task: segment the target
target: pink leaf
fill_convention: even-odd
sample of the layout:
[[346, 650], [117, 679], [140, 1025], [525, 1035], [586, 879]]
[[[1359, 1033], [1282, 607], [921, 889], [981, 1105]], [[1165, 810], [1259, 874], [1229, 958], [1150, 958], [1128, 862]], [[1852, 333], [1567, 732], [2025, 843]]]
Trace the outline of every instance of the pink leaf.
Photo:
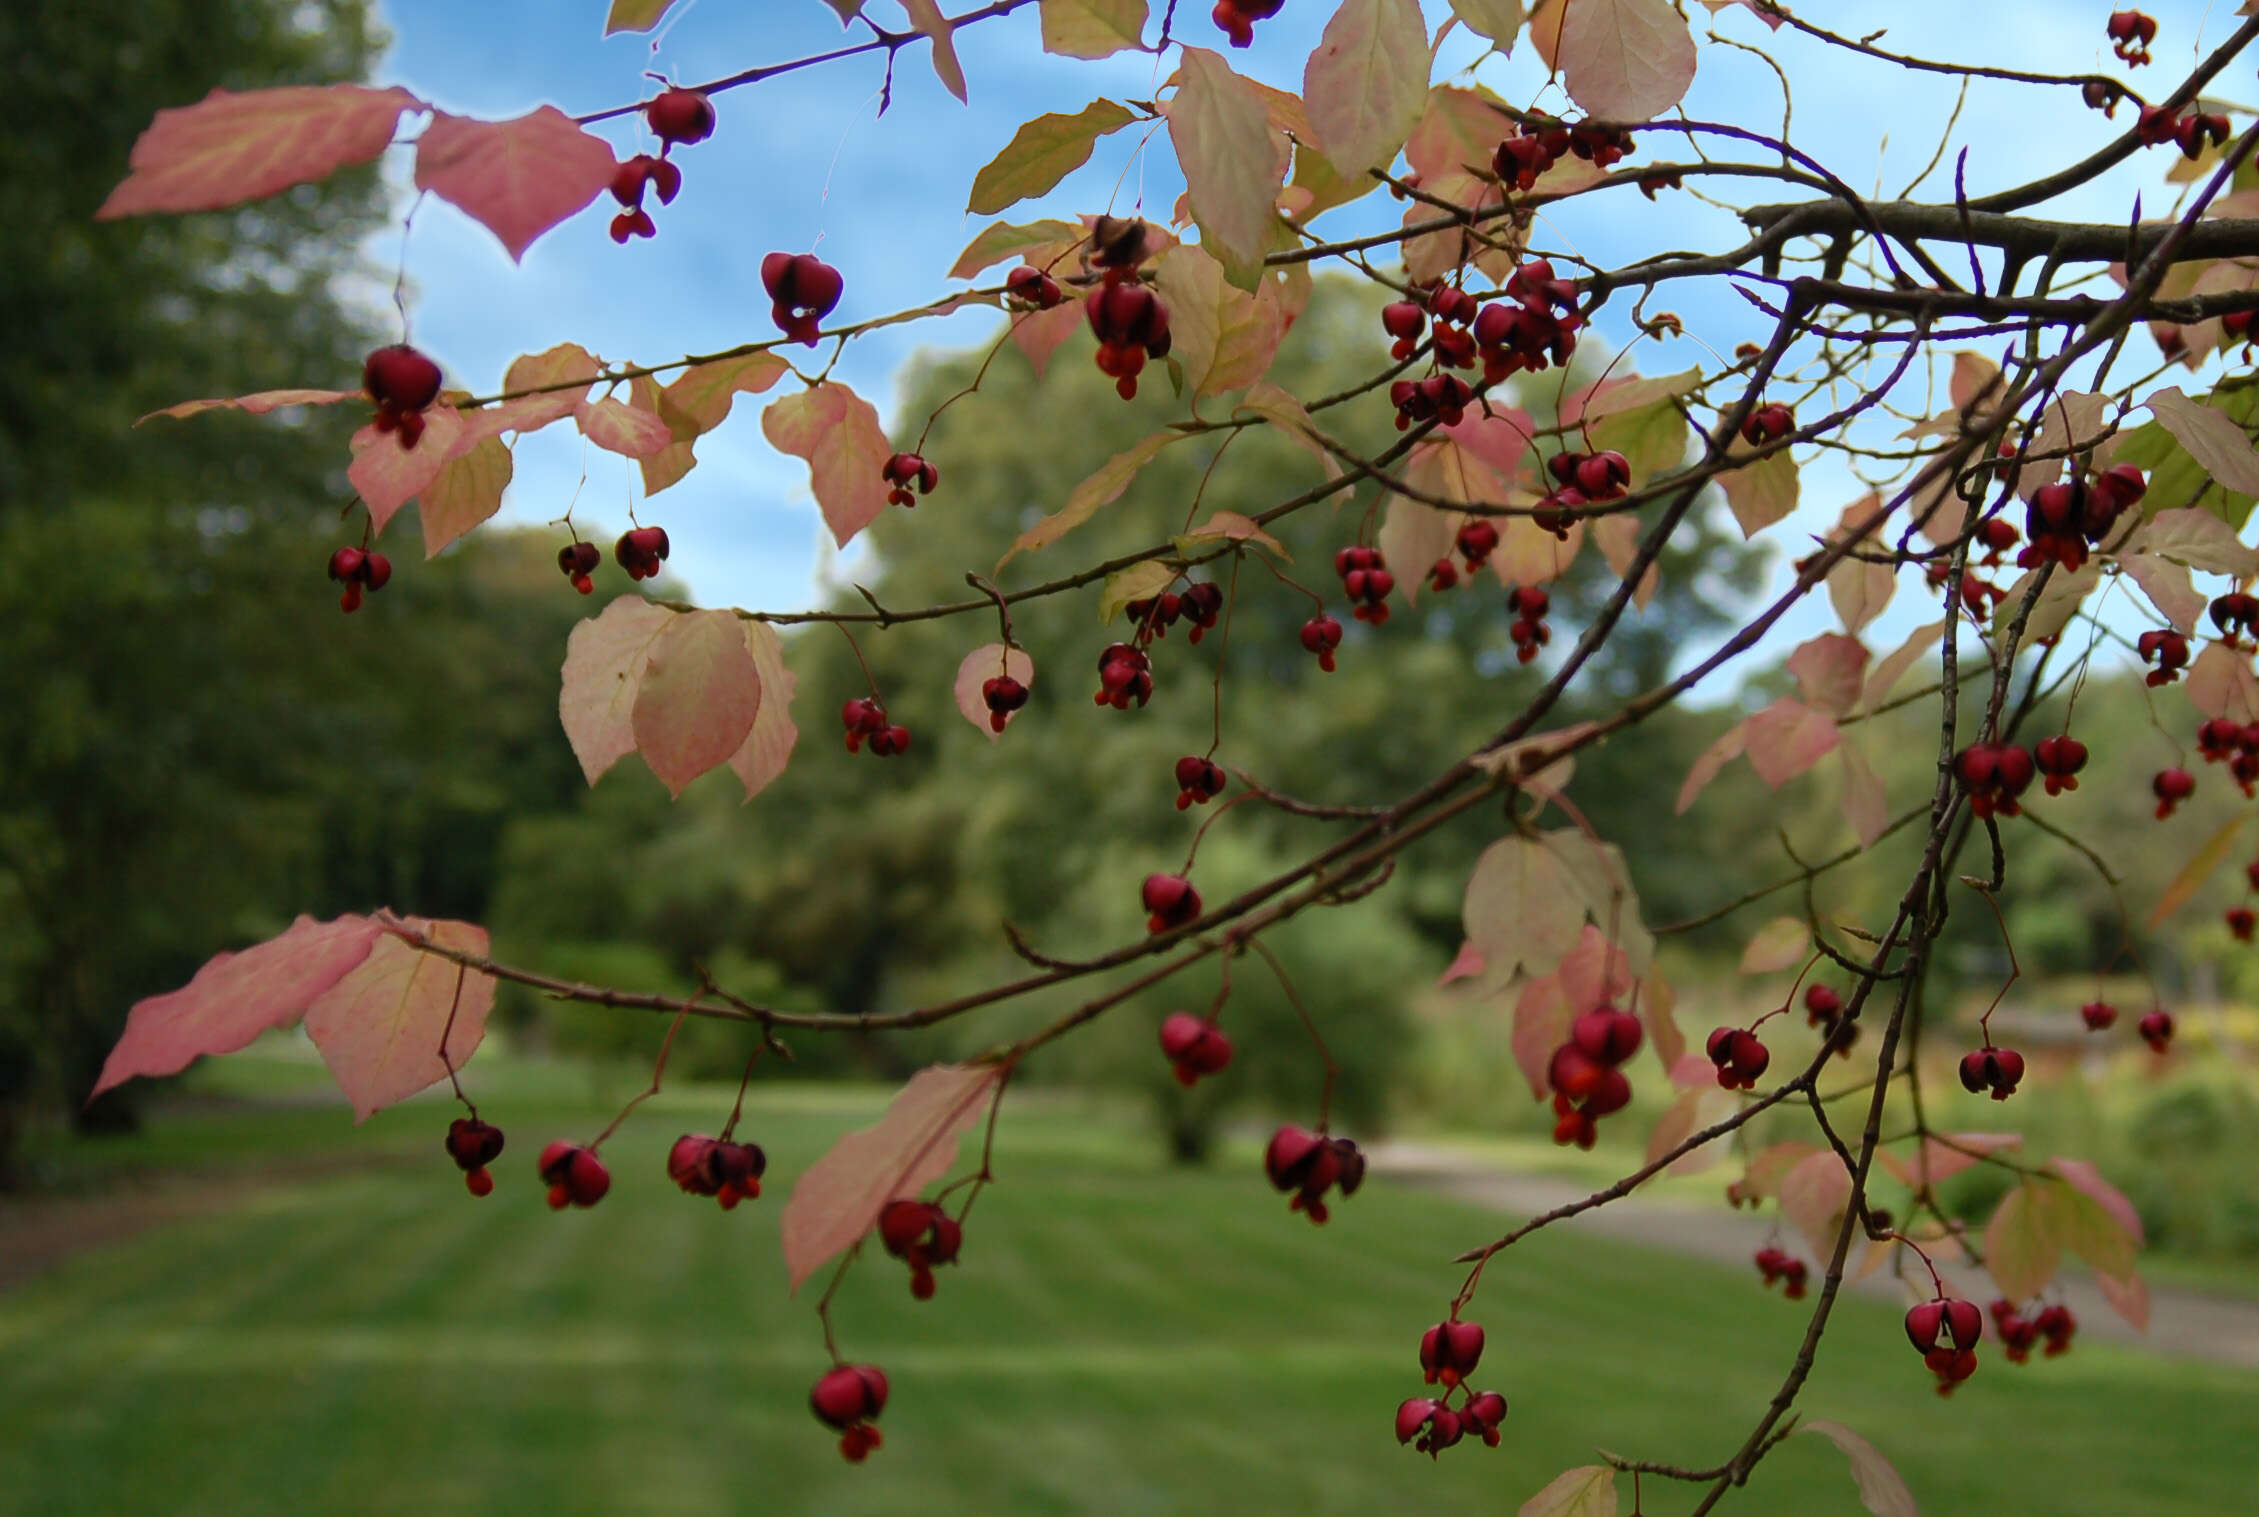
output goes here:
[[2151, 1309], [2150, 1294], [2146, 1283], [2138, 1273], [2129, 1271], [2123, 1278], [2099, 1272], [2093, 1277], [2099, 1292], [2116, 1313], [2137, 1331], [2146, 1332], [2150, 1323]]
[[1405, 142], [1405, 158], [1426, 185], [1452, 175], [1464, 176], [1470, 167], [1487, 167], [1498, 142], [1519, 132], [1517, 124], [1500, 109], [1496, 97], [1485, 92], [1440, 84], [1428, 92], [1422, 116]]
[[652, 647], [676, 614], [631, 592], [614, 599], [598, 616], [581, 621], [570, 634], [560, 690], [560, 718], [571, 746], [591, 786], [637, 743], [631, 721], [640, 684]]
[[911, 29], [927, 36], [931, 42], [932, 66], [937, 77], [946, 89], [963, 103], [967, 101], [967, 88], [961, 64], [954, 49], [953, 26], [942, 14], [935, 0], [902, 0]]
[[2140, 552], [2125, 552], [2117, 557], [2118, 566], [2138, 587], [2165, 620], [2184, 633], [2194, 634], [2209, 599], [2193, 585], [2190, 571], [2186, 566]]
[[231, 398], [200, 399], [180, 403], [148, 413], [135, 421], [137, 426], [156, 417], [184, 418], [217, 408], [238, 409], [254, 415], [263, 415], [282, 407], [297, 405], [329, 405], [362, 397], [362, 392], [310, 389], [285, 389], [255, 393]]
[[1841, 809], [1862, 847], [1872, 847], [1889, 825], [1887, 793], [1883, 780], [1873, 770], [1862, 748], [1856, 742], [1844, 741], [1837, 750], [1843, 769]]
[[1832, 717], [1785, 696], [1748, 720], [1746, 753], [1752, 767], [1769, 788], [1777, 789], [1788, 780], [1807, 771], [1838, 744], [1841, 735]]
[[784, 662], [782, 642], [775, 630], [766, 623], [747, 620], [743, 623], [745, 642], [758, 674], [761, 696], [759, 709], [745, 743], [728, 761], [743, 786], [748, 801], [785, 771], [799, 733], [789, 708], [796, 691], [796, 679]]
[[1495, 472], [1502, 479], [1511, 480], [1526, 457], [1535, 425], [1528, 413], [1520, 409], [1493, 405], [1488, 414], [1471, 409], [1458, 424], [1437, 428], [1437, 433]]
[[750, 736], [762, 699], [759, 673], [738, 618], [727, 610], [706, 610], [673, 615], [651, 645], [629, 718], [637, 750], [672, 795], [678, 796], [697, 777], [728, 762]]
[[1828, 632], [1802, 644], [1787, 658], [1786, 667], [1797, 681], [1802, 698], [1809, 705], [1836, 717], [1848, 715], [1856, 708], [1869, 652], [1856, 638]]
[[[1659, 1063], [1668, 1077], [1685, 1053], [1685, 1038], [1675, 1019], [1676, 993], [1657, 966], [1651, 964], [1644, 979], [1641, 997], [1635, 1011], [1645, 1026]], [[1705, 1070], [1709, 1067], [1707, 1059], [1701, 1058]]]
[[1772, 919], [1760, 927], [1745, 949], [1739, 963], [1739, 972], [1746, 975], [1774, 973], [1794, 967], [1803, 961], [1811, 947], [1811, 932], [1805, 920], [1784, 914]]
[[1431, 56], [1424, 20], [1417, 0], [1344, 0], [1327, 24], [1305, 67], [1303, 94], [1319, 151], [1341, 175], [1356, 176], [1391, 163], [1424, 113]]
[[[1815, 1144], [1791, 1140], [1768, 1146], [1751, 1158], [1740, 1181], [1733, 1188], [1733, 1195], [1743, 1202], [1759, 1201], [1777, 1194], [1783, 1179], [1807, 1158], [1818, 1150]], [[1715, 1087], [1714, 1074], [1707, 1082]], [[1710, 1068], [1707, 1059], [1702, 1059], [1705, 1069]]]
[[2188, 398], [2176, 385], [2155, 391], [2143, 402], [2165, 429], [2214, 482], [2238, 494], [2259, 495], [2259, 454], [2240, 424], [2222, 410]]
[[1608, 941], [1599, 928], [1588, 922], [1580, 931], [1576, 945], [1562, 960], [1557, 974], [1572, 1014], [1578, 1014], [1610, 1002], [1620, 1001], [1632, 988], [1636, 980], [1625, 952]]
[[1510, 835], [1491, 844], [1479, 857], [1464, 892], [1462, 913], [1466, 936], [1485, 959], [1491, 978], [1502, 981], [1518, 969], [1537, 975], [1550, 975], [1579, 941], [1587, 907], [1582, 890], [1558, 854], [1536, 840]]
[[1683, 814], [1700, 794], [1733, 759], [1741, 756], [1745, 751], [1750, 723], [1746, 720], [1732, 726], [1698, 756], [1683, 783], [1675, 802], [1675, 814]]
[[766, 392], [790, 369], [787, 362], [772, 352], [762, 351], [733, 358], [719, 359], [690, 366], [663, 388], [660, 411], [679, 432], [685, 421], [700, 434], [718, 427], [730, 414], [736, 395]]
[[[1732, 1115], [1737, 1106], [1736, 1095], [1717, 1086], [1714, 1079], [1703, 1086], [1683, 1090], [1659, 1118], [1650, 1133], [1645, 1153], [1645, 1163], [1653, 1164], [1694, 1134]], [[1678, 1177], [1704, 1172], [1724, 1158], [1731, 1141], [1731, 1135], [1721, 1135], [1676, 1158], [1664, 1173]]]
[[838, 544], [844, 546], [886, 508], [888, 487], [881, 473], [893, 450], [873, 407], [842, 383], [829, 382], [772, 402], [763, 413], [762, 430], [772, 446], [810, 463], [812, 492]]
[[638, 407], [610, 396], [592, 402], [584, 400], [575, 406], [575, 419], [583, 435], [599, 448], [639, 459], [651, 457], [665, 450], [676, 440], [666, 421], [653, 410]]
[[1829, 1439], [1848, 1457], [1862, 1505], [1875, 1517], [1918, 1517], [1918, 1510], [1912, 1494], [1889, 1461], [1867, 1440], [1840, 1423], [1825, 1419], [1809, 1419], [1794, 1427], [1796, 1433], [1816, 1433]]
[[479, 437], [468, 450], [459, 448], [424, 490], [418, 507], [428, 559], [497, 513], [514, 469], [513, 455], [496, 437]]
[[1260, 94], [1216, 53], [1207, 49], [1184, 47], [1176, 91], [1162, 108], [1204, 238], [1214, 241], [1218, 258], [1246, 262], [1263, 254], [1276, 220], [1274, 205], [1284, 174], [1273, 149], [1265, 102]]
[[406, 90], [337, 84], [325, 86], [294, 86], [237, 93], [216, 89], [197, 105], [161, 110], [131, 149], [129, 176], [112, 191], [96, 214], [97, 219], [218, 209], [264, 198], [296, 184], [320, 180], [342, 167], [375, 160], [391, 142], [401, 112], [422, 107]]
[[2183, 684], [2188, 700], [2202, 715], [2243, 724], [2259, 721], [2259, 677], [2255, 677], [2247, 654], [2217, 641], [2206, 646], [2188, 669]]
[[[1622, 577], [1636, 559], [1643, 531], [1636, 518], [1625, 513], [1600, 517], [1590, 522], [1591, 536], [1611, 571]], [[1650, 561], [1633, 591], [1633, 601], [1638, 608], [1644, 609], [1652, 598], [1659, 581], [1658, 566]]]
[[413, 448], [403, 448], [398, 432], [382, 433], [372, 423], [356, 432], [348, 444], [354, 456], [346, 475], [369, 510], [375, 532], [381, 533], [396, 512], [435, 481], [451, 456], [463, 430], [461, 412], [443, 403], [423, 411], [424, 431]]
[[176, 1074], [200, 1056], [238, 1051], [266, 1031], [295, 1024], [314, 1000], [368, 957], [382, 931], [371, 918], [347, 915], [326, 923], [301, 915], [283, 934], [244, 950], [217, 954], [180, 990], [140, 1000], [131, 1008], [124, 1031], [108, 1057], [88, 1100], [134, 1077]]
[[1511, 1047], [1518, 1065], [1536, 1099], [1545, 1099], [1548, 1089], [1549, 1067], [1553, 1054], [1566, 1039], [1574, 1013], [1558, 975], [1548, 974], [1527, 981], [1517, 998], [1511, 1034]]
[[1779, 14], [1765, 7], [1768, 0], [1761, 4], [1761, 0], [1701, 0], [1707, 9], [1714, 15], [1730, 7], [1741, 7], [1757, 17], [1770, 30], [1777, 31], [1783, 23]]
[[1683, 1053], [1667, 1066], [1667, 1078], [1674, 1087], [1682, 1090], [1715, 1087], [1716, 1066], [1702, 1053]]
[[[954, 682], [954, 695], [958, 709], [964, 717], [993, 742], [1000, 736], [983, 697], [982, 688], [986, 681], [1005, 675], [1016, 680], [1024, 687], [1032, 687], [1035, 672], [1032, 660], [1024, 651], [992, 642], [975, 649], [962, 660]], [[1006, 713], [1007, 724], [1019, 713]]]
[[[1409, 602], [1417, 605], [1429, 566], [1452, 553], [1463, 514], [1438, 508], [1412, 498], [1392, 493], [1375, 545], [1388, 564], [1397, 567], [1397, 586]], [[1419, 476], [1426, 474], [1435, 456], [1428, 443], [1417, 446], [1405, 472], [1414, 488], [1426, 488], [1429, 482]]]
[[1589, 114], [1611, 121], [1638, 122], [1660, 115], [1682, 99], [1696, 72], [1695, 46], [1687, 22], [1667, 0], [1556, 0], [1530, 22], [1530, 36], [1545, 60], [1560, 71], [1571, 98]]
[[2190, 508], [2158, 511], [2127, 540], [2121, 551], [2150, 554], [2201, 570], [2229, 575], [2240, 580], [2259, 575], [2259, 551], [2243, 545], [2235, 529], [2209, 510]]
[[1049, 310], [1020, 314], [1013, 319], [1011, 334], [1013, 342], [1027, 358], [1039, 378], [1044, 374], [1055, 350], [1085, 328], [1085, 315], [1080, 301], [1067, 300]]
[[1568, 572], [1580, 550], [1586, 534], [1586, 524], [1581, 521], [1572, 524], [1564, 541], [1525, 516], [1497, 519], [1501, 530], [1501, 544], [1488, 561], [1495, 577], [1504, 587], [1545, 584]]
[[[490, 977], [420, 950], [393, 934], [385, 932], [359, 965], [316, 999], [305, 1011], [305, 1028], [360, 1121], [448, 1077], [448, 1060], [459, 1071], [480, 1044], [497, 983]], [[489, 952], [487, 931], [468, 923], [407, 918], [405, 924], [443, 947], [483, 957]], [[439, 1054], [443, 1032], [446, 1037], [446, 1061]]]
[[876, 1125], [847, 1134], [801, 1175], [782, 1213], [782, 1240], [791, 1288], [795, 1292], [816, 1269], [870, 1232], [887, 1201], [916, 1195], [929, 1183], [947, 1173], [955, 1158], [958, 1135], [977, 1120], [999, 1090], [1007, 1068], [993, 1064], [935, 1065], [919, 1072], [897, 1093]]
[[1217, 540], [1252, 543], [1262, 547], [1284, 560], [1291, 560], [1291, 556], [1281, 543], [1253, 519], [1236, 512], [1219, 510], [1174, 539], [1180, 544], [1213, 542]]
[[1980, 1162], [1981, 1157], [2021, 1146], [2021, 1135], [2012, 1133], [1958, 1133], [1924, 1139], [1911, 1159], [1884, 1151], [1877, 1157], [1887, 1170], [1910, 1188], [1918, 1190], [1935, 1185]]
[[1441, 987], [1460, 979], [1480, 976], [1484, 973], [1485, 959], [1470, 940], [1464, 942], [1452, 961], [1438, 978], [1437, 985]]
[[2145, 1243], [2145, 1233], [2136, 1208], [2126, 1196], [2102, 1177], [2097, 1167], [2087, 1161], [2057, 1157], [2051, 1160], [2047, 1167], [2067, 1181], [2071, 1186], [2096, 1203], [2126, 1234], [2137, 1247]]
[[1900, 646], [1878, 663], [1865, 683], [1863, 697], [1866, 709], [1871, 712], [1886, 702], [1911, 668], [1930, 648], [1941, 641], [1945, 625], [1943, 621], [1918, 628]]
[[1832, 1149], [1819, 1149], [1796, 1164], [1780, 1181], [1779, 1204], [1782, 1215], [1804, 1235], [1816, 1259], [1831, 1259], [1851, 1193], [1851, 1179], [1841, 1160]]
[[541, 234], [581, 210], [608, 187], [617, 167], [612, 148], [552, 106], [543, 106], [527, 115], [502, 122], [477, 121], [439, 111], [418, 142], [414, 181], [417, 187], [439, 195], [494, 232], [516, 261]]

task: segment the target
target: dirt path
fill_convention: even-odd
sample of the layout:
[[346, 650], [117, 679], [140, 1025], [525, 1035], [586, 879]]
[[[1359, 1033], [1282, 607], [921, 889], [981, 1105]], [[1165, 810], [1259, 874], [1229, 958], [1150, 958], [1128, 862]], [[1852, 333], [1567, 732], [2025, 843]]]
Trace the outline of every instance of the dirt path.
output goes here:
[[[2152, 1319], [2146, 1334], [2136, 1332], [2112, 1311], [2087, 1279], [2068, 1276], [2061, 1291], [2078, 1319], [2080, 1334], [2174, 1356], [2200, 1359], [2241, 1368], [2259, 1369], [2259, 1303], [2152, 1285]], [[1561, 1224], [1656, 1249], [1685, 1253], [1745, 1268], [1773, 1231], [1770, 1219], [1717, 1206], [1686, 1205], [1634, 1196], [1614, 1202]], [[1592, 1188], [1575, 1181], [1502, 1170], [1450, 1149], [1391, 1142], [1368, 1152], [1373, 1172], [1513, 1216], [1529, 1217], [1584, 1198]], [[1902, 1287], [1895, 1279], [1880, 1275], [1852, 1283], [1851, 1290], [1887, 1299], [1901, 1299]]]

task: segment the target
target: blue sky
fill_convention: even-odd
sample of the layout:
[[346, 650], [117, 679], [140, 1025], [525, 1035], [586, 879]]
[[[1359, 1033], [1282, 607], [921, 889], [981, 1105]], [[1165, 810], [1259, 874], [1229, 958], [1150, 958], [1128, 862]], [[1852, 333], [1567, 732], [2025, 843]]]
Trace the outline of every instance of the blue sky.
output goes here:
[[[1095, 96], [1151, 98], [1161, 77], [1149, 54], [1082, 63], [1041, 53], [1034, 10], [968, 28], [958, 40], [972, 101], [962, 107], [937, 84], [921, 43], [901, 53], [887, 115], [876, 117], [882, 64], [871, 56], [788, 74], [719, 96], [717, 134], [680, 154], [685, 187], [673, 207], [653, 207], [660, 236], [619, 248], [605, 234], [610, 198], [546, 235], [515, 268], [490, 234], [440, 202], [419, 209], [404, 251], [414, 339], [443, 362], [453, 383], [491, 390], [512, 357], [570, 338], [609, 358], [651, 362], [771, 335], [757, 267], [768, 250], [815, 248], [846, 275], [840, 317], [861, 318], [915, 305], [951, 288], [945, 269], [986, 220], [961, 211], [970, 178], [1034, 114], [1076, 110]], [[601, 38], [602, 0], [389, 0], [384, 15], [396, 39], [382, 74], [454, 113], [507, 118], [547, 101], [575, 114], [637, 100], [648, 68], [687, 82], [824, 51], [852, 39], [823, 0], [693, 0], [677, 6], [655, 54], [649, 37]], [[671, 531], [675, 568], [703, 601], [783, 610], [810, 604], [835, 565], [798, 463], [767, 448], [751, 401], [698, 447], [702, 465], [645, 513]], [[1737, 6], [1712, 21], [1693, 3], [1698, 32], [1767, 48], [1795, 86], [1794, 139], [1855, 187], [1895, 195], [1932, 155], [1959, 88], [1953, 80], [1863, 62], [1763, 25]], [[1847, 30], [1889, 18], [1882, 47], [2061, 73], [2109, 67], [2101, 4], [1913, 1], [1854, 9]], [[1950, 141], [1969, 151], [1968, 190], [1977, 195], [2067, 163], [2117, 130], [2058, 90], [1990, 83], [1972, 90]], [[633, 466], [557, 427], [522, 442], [505, 520], [549, 521], [577, 494], [584, 520], [619, 524], [637, 493]], [[1734, 228], [1726, 215], [1679, 194], [1656, 206], [1626, 194], [1574, 203], [1541, 234], [1611, 265], [1665, 247], [1724, 247]], [[1005, 213], [1010, 221], [1110, 207], [1164, 217], [1182, 186], [1166, 150], [1141, 154], [1125, 131], [1051, 195]], [[984, 310], [882, 331], [853, 343], [835, 371], [895, 421], [893, 375], [920, 346], [970, 346], [993, 336], [1002, 318]], [[1773, 69], [1749, 52], [1705, 41], [1688, 114], [1776, 129], [1782, 93]], [[1293, 89], [1331, 6], [1293, 0], [1229, 61], [1265, 82]], [[2227, 5], [2151, 4], [2162, 26], [2157, 63], [2135, 80], [2153, 88], [2234, 24]], [[1664, 303], [1719, 352], [1758, 332], [1753, 313], [1724, 288], [1678, 287]], [[2159, 150], [2048, 213], [2117, 219], [2145, 187], [2153, 210], [2169, 150]], [[1472, 76], [1516, 102], [1561, 108], [1532, 49], [1482, 62]], [[1825, 467], [1807, 470], [1804, 508], [1775, 534], [1824, 529], [1859, 491], [1848, 476]], [[1320, 219], [1319, 230], [1345, 236], [1392, 224], [1401, 208], [1382, 195]], [[1196, 45], [1222, 47], [1203, 5], [1184, 0], [1178, 33]], [[1694, 340], [1640, 357], [1644, 370], [1666, 373], [1707, 357]], [[1473, 65], [1480, 49], [1461, 32], [1445, 43], [1442, 72]], [[1604, 339], [1623, 341], [1625, 311], [1610, 309], [1599, 324]], [[387, 271], [402, 259], [398, 235], [370, 250]], [[623, 153], [635, 149], [633, 117], [611, 129]], [[872, 0], [872, 13], [898, 26], [898, 0]], [[1450, 15], [1444, 0], [1424, 0], [1433, 25]], [[1824, 600], [1810, 612], [1809, 631], [1829, 623]], [[2231, 70], [2233, 98], [2259, 94]], [[1893, 626], [1916, 620], [1904, 594]]]

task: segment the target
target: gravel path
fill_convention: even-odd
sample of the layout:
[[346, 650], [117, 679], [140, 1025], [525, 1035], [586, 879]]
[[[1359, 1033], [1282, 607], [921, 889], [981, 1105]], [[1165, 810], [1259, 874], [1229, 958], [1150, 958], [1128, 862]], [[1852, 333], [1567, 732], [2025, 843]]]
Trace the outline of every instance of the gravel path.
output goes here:
[[[2113, 1312], [2087, 1278], [2072, 1275], [2061, 1282], [2061, 1293], [2078, 1318], [2080, 1333], [2111, 1342], [2145, 1347], [2154, 1352], [2259, 1370], [2259, 1303], [2151, 1284], [2152, 1318], [2147, 1334], [2138, 1333]], [[1713, 1206], [1689, 1205], [1630, 1195], [1561, 1224], [1648, 1247], [1690, 1254], [1751, 1270], [1751, 1256], [1773, 1234], [1770, 1217]], [[1500, 1169], [1462, 1152], [1410, 1143], [1388, 1143], [1368, 1151], [1374, 1173], [1524, 1219], [1584, 1198], [1592, 1188], [1579, 1182]], [[1889, 1299], [1902, 1299], [1903, 1289], [1896, 1279], [1880, 1274], [1851, 1283], [1852, 1290]]]

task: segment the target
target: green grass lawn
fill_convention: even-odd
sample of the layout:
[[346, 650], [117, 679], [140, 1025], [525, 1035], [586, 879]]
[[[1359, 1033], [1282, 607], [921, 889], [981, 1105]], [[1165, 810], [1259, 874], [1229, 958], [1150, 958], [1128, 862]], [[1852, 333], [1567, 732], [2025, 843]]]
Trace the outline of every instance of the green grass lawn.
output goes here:
[[[979, 1512], [1380, 1513], [1426, 1508], [1506, 1512], [1595, 1446], [1674, 1462], [1713, 1463], [1735, 1447], [1791, 1361], [1804, 1316], [1744, 1274], [1553, 1232], [1501, 1256], [1470, 1314], [1490, 1330], [1479, 1380], [1513, 1401], [1501, 1450], [1463, 1443], [1435, 1465], [1392, 1441], [1393, 1406], [1420, 1389], [1414, 1346], [1458, 1284], [1450, 1255], [1496, 1229], [1493, 1217], [1376, 1182], [1313, 1228], [1264, 1185], [1250, 1152], [1199, 1175], [1169, 1172], [1130, 1123], [1077, 1107], [1016, 1101], [998, 1136], [1000, 1183], [975, 1207], [963, 1259], [929, 1304], [910, 1300], [903, 1266], [876, 1253], [857, 1268], [836, 1306], [843, 1350], [890, 1373], [885, 1446], [862, 1469], [845, 1466], [804, 1400], [825, 1359], [810, 1302], [787, 1296], [774, 1226], [793, 1176], [837, 1134], [878, 1109], [868, 1093], [757, 1091], [746, 1129], [771, 1152], [771, 1194], [731, 1214], [673, 1191], [661, 1175], [664, 1146], [687, 1125], [711, 1127], [728, 1094], [672, 1093], [607, 1147], [615, 1187], [593, 1212], [550, 1214], [530, 1169], [541, 1142], [600, 1124], [574, 1086], [494, 1079], [488, 1106], [511, 1135], [493, 1198], [473, 1201], [437, 1147], [447, 1108], [420, 1103], [348, 1132], [342, 1110], [297, 1111], [275, 1118], [293, 1143], [317, 1120], [339, 1153], [422, 1154], [265, 1190], [253, 1204], [90, 1253], [0, 1299], [0, 1511], [48, 1514], [634, 1514]], [[2080, 1343], [2068, 1358], [2015, 1368], [1995, 1354], [1952, 1400], [1935, 1397], [1891, 1310], [1858, 1300], [1841, 1307], [1801, 1406], [1855, 1427], [1892, 1457], [1928, 1513], [2215, 1514], [2247, 1509], [2259, 1378]], [[1793, 1438], [1725, 1510], [1820, 1515], [1860, 1511], [1844, 1459], [1823, 1439]], [[1684, 1511], [1689, 1494], [1649, 1484], [1648, 1512]]]

